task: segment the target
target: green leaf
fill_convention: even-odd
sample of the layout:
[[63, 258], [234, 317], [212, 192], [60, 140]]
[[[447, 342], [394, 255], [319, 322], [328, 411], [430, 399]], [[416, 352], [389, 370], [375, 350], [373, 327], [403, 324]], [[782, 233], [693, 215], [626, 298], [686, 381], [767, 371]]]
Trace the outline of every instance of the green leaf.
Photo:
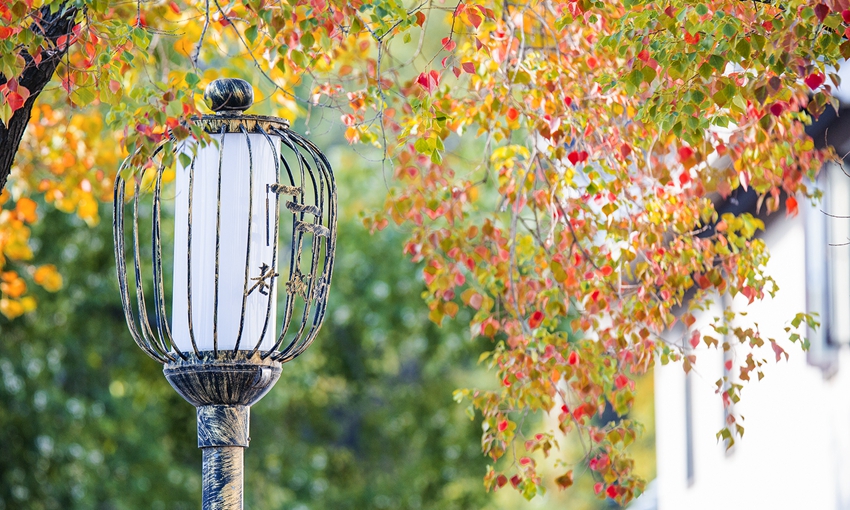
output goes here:
[[71, 95], [71, 99], [76, 105], [81, 106], [86, 106], [92, 103], [96, 97], [91, 87], [77, 87], [72, 91]]
[[751, 46], [749, 42], [745, 39], [741, 39], [736, 46], [736, 51], [744, 60], [749, 59], [751, 52]]
[[245, 37], [251, 44], [255, 43], [258, 36], [258, 29], [257, 25], [252, 25], [245, 30]]
[[193, 88], [198, 85], [199, 81], [200, 83], [200, 79], [194, 72], [190, 72], [185, 76], [185, 80], [188, 85]]
[[189, 168], [191, 164], [192, 160], [190, 156], [188, 154], [181, 152], [179, 155], [179, 162], [182, 168]]

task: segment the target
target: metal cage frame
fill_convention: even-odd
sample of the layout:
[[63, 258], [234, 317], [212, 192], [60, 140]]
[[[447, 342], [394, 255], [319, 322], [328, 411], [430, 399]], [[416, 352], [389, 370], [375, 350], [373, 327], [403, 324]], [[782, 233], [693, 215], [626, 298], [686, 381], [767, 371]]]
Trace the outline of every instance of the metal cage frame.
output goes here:
[[[262, 360], [269, 359], [281, 363], [290, 361], [304, 352], [316, 338], [325, 316], [334, 262], [337, 227], [337, 194], [333, 170], [325, 155], [309, 140], [291, 130], [288, 122], [279, 118], [242, 114], [238, 112], [202, 116], [192, 121], [219, 142], [218, 191], [216, 217], [215, 294], [213, 312], [213, 357], [219, 357], [219, 352], [230, 351], [235, 355], [241, 351], [248, 351], [248, 359], [259, 353]], [[142, 191], [140, 178], [136, 178], [132, 200], [132, 251], [136, 306], [130, 291], [125, 242], [125, 207], [126, 181], [120, 170], [115, 180], [113, 228], [118, 279], [125, 318], [134, 341], [148, 356], [162, 364], [204, 359], [195, 339], [192, 302], [192, 201], [196, 157], [192, 159], [189, 169], [188, 258], [188, 325], [192, 351], [181, 351], [172, 338], [164, 294], [161, 225], [162, 180], [164, 171], [172, 166], [162, 162], [163, 142], [151, 157], [152, 164], [159, 155], [152, 195], [152, 259], [155, 329], [151, 327], [145, 300], [139, 238], [139, 221]], [[219, 265], [221, 214], [221, 182], [225, 134], [241, 133], [246, 136], [249, 158], [249, 199], [248, 234], [241, 315], [235, 349], [218, 349]], [[260, 277], [250, 277], [251, 227], [255, 180], [255, 171], [249, 133], [261, 134], [271, 146], [275, 156], [276, 182], [267, 186], [267, 218], [270, 205], [268, 194], [275, 193], [273, 235], [267, 227], [266, 237], [275, 239], [271, 268], [261, 268]], [[279, 261], [281, 208], [282, 195], [289, 197], [283, 208], [291, 214], [292, 227], [289, 271], [286, 277], [282, 327], [273, 346], [267, 350], [259, 349], [269, 326], [273, 302], [269, 298], [263, 331], [255, 345], [243, 337], [247, 297], [256, 289], [271, 291], [281, 275], [273, 270]], [[296, 296], [300, 296], [304, 302], [300, 325], [291, 340], [284, 342], [292, 322]], [[309, 275], [301, 272], [304, 240], [307, 235], [313, 235], [309, 257]], [[286, 158], [287, 154], [297, 160], [297, 166]], [[307, 330], [311, 310], [313, 319]]]

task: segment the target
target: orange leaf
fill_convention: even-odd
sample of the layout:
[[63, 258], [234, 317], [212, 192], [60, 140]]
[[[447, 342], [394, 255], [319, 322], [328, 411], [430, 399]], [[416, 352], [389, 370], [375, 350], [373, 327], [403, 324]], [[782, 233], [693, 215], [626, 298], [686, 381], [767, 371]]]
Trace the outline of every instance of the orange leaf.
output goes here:
[[789, 195], [787, 198], [785, 203], [786, 207], [786, 216], [792, 217], [797, 215], [799, 211], [798, 210], [798, 203], [794, 196]]

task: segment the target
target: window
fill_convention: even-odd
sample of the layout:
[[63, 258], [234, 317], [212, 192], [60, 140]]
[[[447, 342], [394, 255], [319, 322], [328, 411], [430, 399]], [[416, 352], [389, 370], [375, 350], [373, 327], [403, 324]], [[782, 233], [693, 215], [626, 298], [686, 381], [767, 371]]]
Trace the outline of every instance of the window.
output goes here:
[[820, 203], [813, 207], [801, 208], [805, 231], [806, 308], [809, 313], [817, 313], [821, 325], [817, 330], [808, 329], [807, 336], [810, 345], [807, 357], [809, 363], [822, 369], [827, 378], [838, 370], [837, 348], [850, 343], [850, 178], [843, 167], [835, 164], [828, 164], [821, 171], [817, 183], [824, 195]]

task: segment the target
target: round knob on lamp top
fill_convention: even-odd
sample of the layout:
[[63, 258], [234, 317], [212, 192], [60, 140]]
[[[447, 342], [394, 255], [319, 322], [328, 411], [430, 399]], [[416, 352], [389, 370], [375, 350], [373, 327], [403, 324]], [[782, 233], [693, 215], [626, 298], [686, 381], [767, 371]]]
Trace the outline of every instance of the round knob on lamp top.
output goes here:
[[213, 112], [220, 113], [240, 113], [250, 108], [253, 103], [254, 97], [253, 87], [245, 80], [234, 78], [223, 78], [212, 81], [206, 88], [204, 94], [204, 99], [207, 105]]

